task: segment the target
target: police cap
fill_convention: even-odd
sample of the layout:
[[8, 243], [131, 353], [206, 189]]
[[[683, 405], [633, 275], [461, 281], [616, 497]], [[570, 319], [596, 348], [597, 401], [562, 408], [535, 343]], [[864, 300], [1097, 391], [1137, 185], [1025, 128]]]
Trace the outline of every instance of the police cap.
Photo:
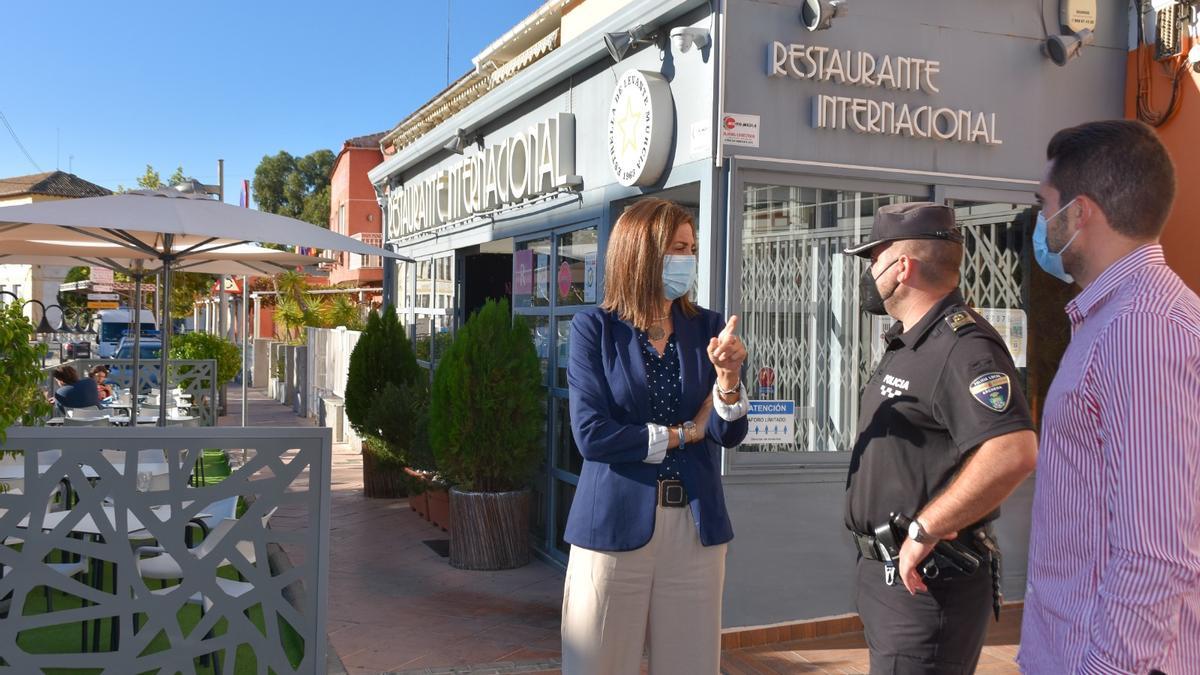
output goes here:
[[876, 211], [870, 235], [867, 240], [858, 245], [845, 249], [843, 253], [863, 257], [870, 257], [871, 249], [877, 245], [893, 241], [912, 239], [939, 239], [961, 243], [964, 239], [962, 234], [956, 226], [954, 211], [948, 206], [931, 202], [913, 202], [908, 203], [884, 205]]

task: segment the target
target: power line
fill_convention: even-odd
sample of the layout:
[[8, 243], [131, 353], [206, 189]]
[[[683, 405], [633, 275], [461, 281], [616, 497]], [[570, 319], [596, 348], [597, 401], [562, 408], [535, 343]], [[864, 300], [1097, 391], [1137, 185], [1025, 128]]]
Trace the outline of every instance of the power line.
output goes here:
[[0, 110], [0, 119], [7, 129], [13, 140], [31, 164], [36, 168], [38, 172], [42, 172], [41, 168], [32, 157], [20, 140], [4, 114]]

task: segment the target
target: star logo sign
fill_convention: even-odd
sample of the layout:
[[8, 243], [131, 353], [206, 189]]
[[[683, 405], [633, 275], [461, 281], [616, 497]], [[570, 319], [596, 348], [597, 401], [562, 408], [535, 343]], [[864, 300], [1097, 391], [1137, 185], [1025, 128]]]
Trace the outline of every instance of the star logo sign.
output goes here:
[[634, 107], [633, 96], [626, 94], [623, 98], [624, 105], [616, 119], [616, 128], [619, 139], [618, 147], [622, 160], [627, 159], [632, 151], [635, 155], [638, 151], [638, 126], [643, 115], [643, 111]]

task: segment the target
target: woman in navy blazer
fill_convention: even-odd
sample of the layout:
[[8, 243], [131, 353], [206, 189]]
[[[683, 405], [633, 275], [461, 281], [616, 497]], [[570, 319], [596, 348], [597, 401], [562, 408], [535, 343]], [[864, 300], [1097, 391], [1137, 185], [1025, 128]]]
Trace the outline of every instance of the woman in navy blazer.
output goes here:
[[610, 237], [606, 262], [605, 300], [600, 307], [578, 313], [572, 321], [568, 376], [572, 432], [584, 461], [566, 527], [565, 540], [572, 545], [565, 584], [562, 629], [565, 675], [639, 673], [645, 640], [649, 638], [650, 674], [700, 675], [719, 673], [721, 600], [726, 545], [733, 537], [720, 481], [721, 448], [739, 445], [747, 431], [747, 402], [739, 374], [747, 353], [736, 333], [737, 317], [725, 323], [718, 314], [694, 305], [687, 296], [696, 278], [696, 228], [687, 210], [667, 200], [646, 197], [629, 207], [619, 218]]

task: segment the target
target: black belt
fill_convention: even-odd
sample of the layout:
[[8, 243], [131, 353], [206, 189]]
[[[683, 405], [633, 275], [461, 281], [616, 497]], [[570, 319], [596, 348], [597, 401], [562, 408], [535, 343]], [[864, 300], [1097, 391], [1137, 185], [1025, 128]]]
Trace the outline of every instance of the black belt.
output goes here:
[[[998, 622], [1002, 600], [1001, 588], [1000, 552], [990, 525], [984, 525], [962, 531], [956, 539], [940, 541], [928, 558], [919, 565], [922, 576], [928, 579], [938, 578], [947, 580], [968, 575], [965, 566], [973, 573], [972, 561], [976, 567], [981, 563], [988, 564], [992, 583], [994, 614]], [[889, 586], [893, 584], [899, 545], [905, 537], [901, 535], [893, 542], [882, 542], [876, 535], [851, 532], [853, 540], [860, 554], [866, 559], [883, 562], [885, 566], [885, 581]]]
[[659, 506], [668, 507], [684, 507], [688, 505], [688, 499], [682, 481], [671, 479], [660, 479], [657, 483], [657, 502]]

